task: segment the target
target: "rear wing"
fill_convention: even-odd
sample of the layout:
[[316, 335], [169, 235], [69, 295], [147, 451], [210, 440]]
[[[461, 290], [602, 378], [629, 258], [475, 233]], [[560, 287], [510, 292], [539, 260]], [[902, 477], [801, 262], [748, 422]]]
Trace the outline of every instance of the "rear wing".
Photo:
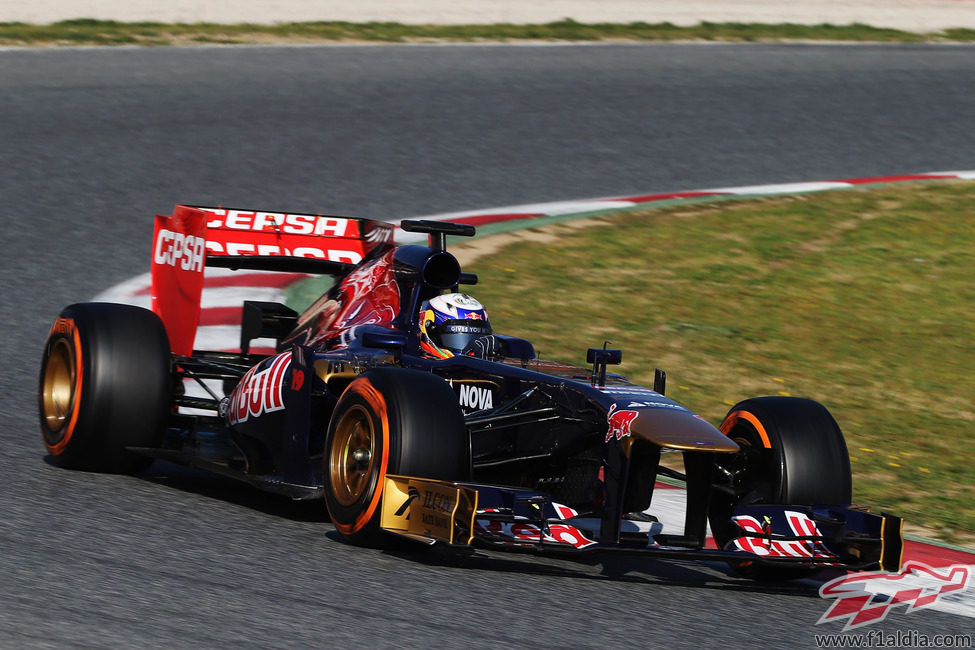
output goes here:
[[374, 251], [392, 246], [393, 228], [390, 224], [365, 219], [296, 213], [284, 213], [178, 205], [171, 216], [156, 215], [153, 242], [152, 273], [152, 309], [164, 322], [174, 354], [191, 355], [199, 318], [205, 266], [332, 275], [343, 275]]

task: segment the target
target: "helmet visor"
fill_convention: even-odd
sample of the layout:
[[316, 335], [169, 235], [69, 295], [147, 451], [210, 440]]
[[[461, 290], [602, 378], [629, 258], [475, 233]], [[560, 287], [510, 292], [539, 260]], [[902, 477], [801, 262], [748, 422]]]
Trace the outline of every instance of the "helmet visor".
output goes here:
[[488, 321], [469, 319], [450, 319], [436, 326], [436, 337], [439, 341], [440, 346], [458, 352], [464, 350], [470, 342], [478, 338], [492, 333], [492, 329]]

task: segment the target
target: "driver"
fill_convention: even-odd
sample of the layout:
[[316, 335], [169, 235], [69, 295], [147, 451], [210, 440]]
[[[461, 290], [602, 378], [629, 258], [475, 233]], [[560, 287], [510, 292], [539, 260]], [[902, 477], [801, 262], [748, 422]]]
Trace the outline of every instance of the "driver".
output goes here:
[[421, 348], [428, 354], [436, 358], [445, 359], [459, 354], [486, 359], [495, 359], [503, 356], [499, 339], [493, 335], [487, 312], [479, 301], [468, 295], [461, 293], [450, 293], [435, 297], [423, 303], [420, 312]]

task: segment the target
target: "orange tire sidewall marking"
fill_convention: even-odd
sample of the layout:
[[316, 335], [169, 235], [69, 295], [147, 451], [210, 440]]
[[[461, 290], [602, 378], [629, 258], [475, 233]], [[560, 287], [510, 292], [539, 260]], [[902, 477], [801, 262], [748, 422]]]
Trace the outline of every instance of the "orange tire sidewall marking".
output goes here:
[[389, 426], [386, 400], [367, 378], [359, 378], [350, 385], [348, 390], [352, 390], [365, 400], [366, 402], [380, 418], [382, 442], [382, 454], [380, 460], [379, 472], [373, 494], [368, 504], [351, 525], [343, 524], [337, 524], [338, 531], [348, 535], [356, 533], [368, 524], [379, 505], [382, 495], [384, 478], [387, 470], [389, 459]]
[[747, 411], [741, 410], [730, 413], [721, 424], [720, 431], [727, 436], [740, 419], [744, 419], [752, 425], [760, 437], [764, 447], [767, 449], [772, 449], [770, 439], [764, 427], [758, 417]]
[[45, 444], [49, 452], [55, 456], [60, 455], [65, 450], [71, 439], [75, 429], [79, 415], [82, 398], [84, 367], [80, 334], [73, 320], [69, 318], [58, 318], [52, 328], [51, 333], [70, 337], [73, 341], [74, 351], [75, 378], [72, 398], [73, 402], [71, 416], [62, 438], [56, 445], [49, 445], [45, 437]]

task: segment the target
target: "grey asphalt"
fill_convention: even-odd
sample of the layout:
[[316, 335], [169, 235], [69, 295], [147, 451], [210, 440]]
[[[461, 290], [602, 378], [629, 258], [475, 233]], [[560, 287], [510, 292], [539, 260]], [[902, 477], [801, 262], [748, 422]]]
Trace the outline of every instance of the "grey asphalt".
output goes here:
[[[0, 50], [0, 280], [3, 286], [0, 462], [0, 647], [430, 647], [596, 647], [721, 646], [814, 647], [813, 634], [838, 631], [838, 625], [815, 625], [827, 605], [807, 583], [773, 587], [733, 579], [720, 566], [618, 559], [603, 565], [483, 553], [474, 557], [352, 549], [339, 542], [317, 507], [292, 504], [229, 482], [158, 463], [142, 478], [63, 472], [46, 463], [36, 424], [35, 387], [41, 344], [59, 308], [148, 269], [152, 216], [185, 202], [388, 218], [520, 203], [651, 192], [975, 168], [975, 47], [950, 45], [804, 45], [655, 44], [579, 46], [387, 46], [28, 50]], [[897, 611], [881, 627], [932, 633], [971, 632], [971, 620], [940, 613]]]

